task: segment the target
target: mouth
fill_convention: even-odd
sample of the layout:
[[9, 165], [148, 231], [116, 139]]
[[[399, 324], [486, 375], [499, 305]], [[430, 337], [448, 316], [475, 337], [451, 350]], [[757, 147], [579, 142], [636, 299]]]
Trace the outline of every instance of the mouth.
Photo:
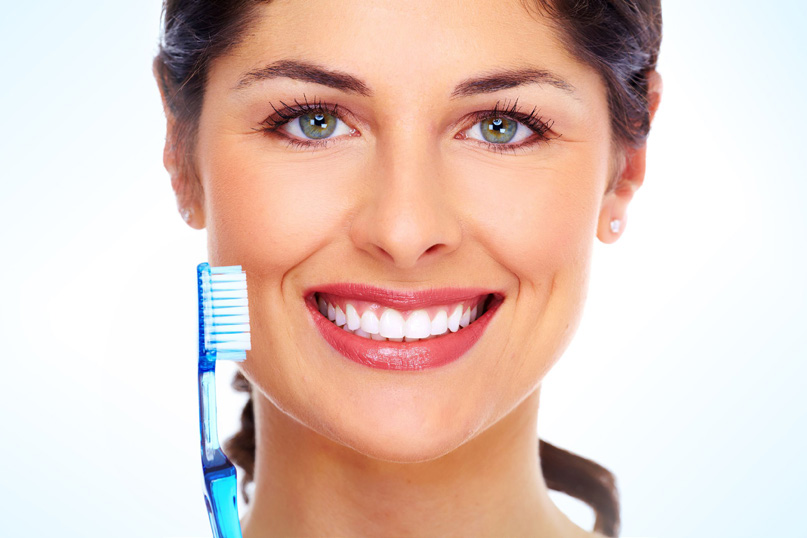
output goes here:
[[479, 340], [504, 298], [501, 293], [486, 290], [465, 288], [445, 288], [433, 290], [399, 292], [355, 284], [335, 284], [312, 290], [305, 296], [306, 305], [320, 333], [329, 345], [346, 358], [370, 367], [391, 370], [419, 370], [441, 366], [457, 360]]

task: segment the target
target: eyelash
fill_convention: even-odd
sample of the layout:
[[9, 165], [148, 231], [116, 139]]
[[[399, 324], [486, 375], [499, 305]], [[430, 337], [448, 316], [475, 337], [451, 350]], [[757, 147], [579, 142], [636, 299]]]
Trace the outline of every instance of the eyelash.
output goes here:
[[[498, 144], [472, 139], [493, 150], [503, 154], [508, 153], [516, 154], [519, 150], [523, 150], [543, 142], [548, 142], [561, 136], [550, 136], [553, 122], [537, 115], [537, 106], [528, 114], [520, 112], [517, 98], [511, 105], [505, 104], [503, 108], [499, 109], [500, 101], [496, 103], [494, 109], [475, 112], [470, 117], [476, 122], [463, 133], [478, 123], [490, 119], [504, 117], [519, 122], [533, 131], [537, 136], [519, 144]], [[304, 140], [293, 138], [279, 133], [280, 127], [303, 115], [311, 113], [325, 113], [342, 120], [338, 105], [329, 106], [320, 101], [313, 103], [308, 103], [307, 98], [303, 104], [295, 99], [295, 105], [288, 105], [281, 101], [283, 108], [279, 110], [272, 105], [275, 113], [267, 118], [261, 123], [262, 127], [258, 130], [267, 134], [280, 136], [286, 139], [288, 146], [300, 149], [309, 149], [313, 147], [327, 147], [334, 139], [310, 140]]]

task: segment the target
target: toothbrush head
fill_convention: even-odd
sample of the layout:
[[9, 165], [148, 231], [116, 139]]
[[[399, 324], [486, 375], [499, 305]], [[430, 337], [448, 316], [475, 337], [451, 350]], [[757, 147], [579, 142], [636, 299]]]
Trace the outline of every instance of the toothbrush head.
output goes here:
[[198, 277], [200, 358], [203, 354], [210, 360], [223, 360], [242, 361], [246, 359], [246, 351], [251, 349], [246, 275], [239, 266], [212, 267], [207, 263], [202, 263], [197, 267]]

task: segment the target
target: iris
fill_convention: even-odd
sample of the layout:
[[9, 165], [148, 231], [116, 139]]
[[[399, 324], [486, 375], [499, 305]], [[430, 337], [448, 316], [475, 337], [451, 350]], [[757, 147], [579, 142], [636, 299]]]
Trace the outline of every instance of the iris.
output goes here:
[[504, 117], [497, 117], [484, 120], [480, 124], [483, 138], [487, 141], [493, 143], [506, 143], [513, 139], [518, 127], [518, 122]]
[[299, 118], [299, 124], [304, 134], [309, 137], [315, 139], [327, 138], [332, 134], [336, 127], [337, 120], [333, 115], [320, 112], [315, 112], [302, 115]]

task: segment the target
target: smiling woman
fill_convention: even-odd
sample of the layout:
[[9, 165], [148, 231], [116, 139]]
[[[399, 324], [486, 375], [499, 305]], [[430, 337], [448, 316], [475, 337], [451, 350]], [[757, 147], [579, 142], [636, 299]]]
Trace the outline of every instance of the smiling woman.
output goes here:
[[249, 276], [253, 347], [234, 385], [252, 394], [243, 414], [243, 429], [226, 448], [256, 487], [243, 522], [244, 536], [331, 535], [591, 536], [560, 513], [547, 494], [550, 487], [589, 502], [597, 514], [595, 532], [617, 536], [620, 518], [613, 476], [596, 464], [538, 440], [536, 422], [541, 381], [568, 345], [582, 313], [594, 237], [609, 244], [624, 230], [627, 205], [644, 178], [645, 141], [662, 89], [654, 69], [662, 30], [658, 0], [377, 2], [357, 0], [203, 2], [198, 0], [168, 0], [165, 5], [163, 41], [155, 66], [168, 120], [165, 160], [183, 217], [193, 228], [207, 228], [211, 265], [241, 265]]

